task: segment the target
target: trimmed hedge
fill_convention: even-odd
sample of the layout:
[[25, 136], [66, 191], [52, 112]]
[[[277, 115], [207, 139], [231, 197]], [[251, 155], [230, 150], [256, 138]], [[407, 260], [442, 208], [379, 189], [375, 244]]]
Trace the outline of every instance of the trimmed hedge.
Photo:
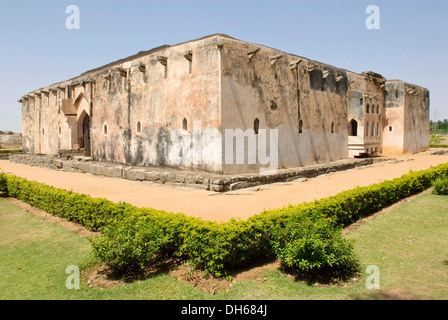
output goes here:
[[278, 209], [265, 211], [246, 220], [235, 220], [225, 223], [219, 223], [148, 208], [137, 208], [127, 203], [114, 203], [108, 200], [89, 197], [10, 175], [0, 174], [0, 190], [6, 190], [8, 195], [19, 199], [53, 214], [81, 224], [90, 230], [101, 231], [102, 235], [92, 238], [91, 242], [96, 255], [115, 271], [124, 272], [165, 261], [173, 256], [190, 263], [192, 267], [201, 269], [215, 276], [227, 276], [229, 272], [261, 256], [280, 259], [284, 266], [294, 270], [304, 272], [335, 269], [356, 270], [358, 266], [352, 243], [342, 237], [341, 232], [343, 227], [363, 217], [428, 188], [438, 179], [448, 177], [448, 163], [429, 169], [410, 173], [398, 178], [365, 187], [360, 187], [339, 193], [335, 196], [299, 205], [291, 205]]
[[0, 152], [0, 154], [18, 153], [22, 153], [24, 151], [21, 149], [1, 149]]
[[431, 144], [430, 143], [429, 148], [448, 148], [448, 144]]
[[[52, 187], [39, 182], [29, 181], [26, 179], [11, 175], [0, 174], [0, 189], [6, 192], [8, 196], [16, 198], [53, 215], [61, 217], [73, 222], [79, 223], [88, 229], [94, 231], [98, 231], [103, 227], [129, 214], [135, 207], [125, 203], [115, 203], [103, 198], [95, 198], [63, 189]], [[2, 177], [3, 176], [5, 181], [1, 185]]]

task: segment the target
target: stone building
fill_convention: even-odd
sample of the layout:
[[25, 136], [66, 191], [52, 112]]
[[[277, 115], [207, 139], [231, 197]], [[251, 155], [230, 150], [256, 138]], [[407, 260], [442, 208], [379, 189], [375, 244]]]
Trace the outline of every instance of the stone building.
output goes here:
[[164, 45], [83, 73], [75, 78], [54, 84], [26, 94], [21, 98], [23, 147], [24, 153], [53, 155], [63, 150], [81, 150], [94, 160], [145, 166], [173, 167], [227, 174], [257, 171], [268, 166], [272, 169], [296, 167], [373, 154], [414, 153], [427, 149], [429, 145], [429, 90], [398, 80], [388, 80], [374, 72], [355, 73], [261, 45], [241, 41], [222, 34], [214, 34], [203, 38], [172, 46]]

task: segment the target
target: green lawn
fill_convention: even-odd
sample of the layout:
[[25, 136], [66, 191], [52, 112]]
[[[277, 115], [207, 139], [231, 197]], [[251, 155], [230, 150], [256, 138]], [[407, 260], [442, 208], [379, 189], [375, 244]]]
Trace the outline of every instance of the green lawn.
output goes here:
[[[360, 278], [356, 281], [336, 286], [312, 285], [293, 281], [278, 270], [267, 271], [262, 276], [266, 281], [247, 281], [235, 283], [231, 290], [219, 292], [213, 296], [165, 274], [158, 274], [147, 279], [111, 289], [89, 288], [81, 278], [80, 289], [66, 289], [66, 280], [71, 274], [66, 274], [66, 268], [72, 264], [84, 271], [96, 263], [89, 241], [85, 238], [39, 218], [1, 199], [0, 201], [0, 299], [175, 299], [179, 300], [212, 299], [362, 299], [404, 299], [408, 298], [427, 299], [448, 299], [448, 293], [448, 211], [448, 196], [439, 196], [425, 194], [391, 212], [384, 214], [352, 231], [346, 236], [356, 241], [355, 247], [360, 259], [364, 271]], [[364, 270], [369, 264], [379, 267], [379, 289], [366, 289], [366, 280], [369, 275]]]
[[347, 236], [356, 240], [356, 249], [364, 265], [378, 265], [380, 272], [381, 291], [377, 292], [364, 292], [360, 297], [365, 298], [371, 297], [398, 298], [435, 299], [448, 299], [448, 277], [446, 277], [448, 270], [448, 196], [441, 196], [425, 194], [387, 214], [383, 215], [364, 225]]

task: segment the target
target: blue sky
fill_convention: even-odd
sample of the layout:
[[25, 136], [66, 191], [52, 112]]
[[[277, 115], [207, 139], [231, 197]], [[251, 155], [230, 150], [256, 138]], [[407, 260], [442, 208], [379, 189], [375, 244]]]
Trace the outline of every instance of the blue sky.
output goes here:
[[[216, 33], [224, 33], [241, 40], [261, 44], [360, 73], [369, 70], [379, 73], [389, 79], [399, 79], [428, 88], [431, 96], [431, 119], [448, 119], [448, 0], [417, 1], [413, 0], [316, 0], [312, 1], [260, 0], [212, 0], [167, 1], [107, 0], [71, 1], [59, 0], [12, 0], [0, 2], [1, 67], [0, 84], [0, 129], [21, 132], [21, 107], [17, 100], [25, 93], [78, 75], [85, 71], [151, 48], [166, 44], [172, 45]], [[376, 5], [380, 10], [380, 30], [368, 30], [364, 24], [368, 16], [365, 12], [368, 5]], [[78, 6], [80, 13], [80, 29], [66, 29], [67, 16], [66, 7], [70, 5]]]

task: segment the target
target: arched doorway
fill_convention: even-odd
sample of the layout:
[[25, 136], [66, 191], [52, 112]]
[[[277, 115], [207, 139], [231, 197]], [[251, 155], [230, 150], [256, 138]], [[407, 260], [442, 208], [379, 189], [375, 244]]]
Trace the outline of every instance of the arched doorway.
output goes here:
[[349, 129], [348, 127], [349, 132], [349, 136], [357, 136], [358, 134], [358, 123], [355, 119], [351, 119], [351, 121], [349, 123]]
[[91, 150], [90, 127], [90, 104], [86, 98], [83, 93], [80, 93], [74, 102], [74, 106], [76, 110], [77, 115], [76, 119], [76, 126], [72, 130], [72, 134], [74, 137], [72, 144], [72, 149], [84, 149], [84, 155], [90, 157], [91, 155]]
[[86, 156], [90, 157], [91, 153], [90, 146], [90, 117], [86, 114], [83, 120], [82, 125], [82, 137], [81, 141], [80, 148], [84, 148], [85, 152], [85, 156]]

